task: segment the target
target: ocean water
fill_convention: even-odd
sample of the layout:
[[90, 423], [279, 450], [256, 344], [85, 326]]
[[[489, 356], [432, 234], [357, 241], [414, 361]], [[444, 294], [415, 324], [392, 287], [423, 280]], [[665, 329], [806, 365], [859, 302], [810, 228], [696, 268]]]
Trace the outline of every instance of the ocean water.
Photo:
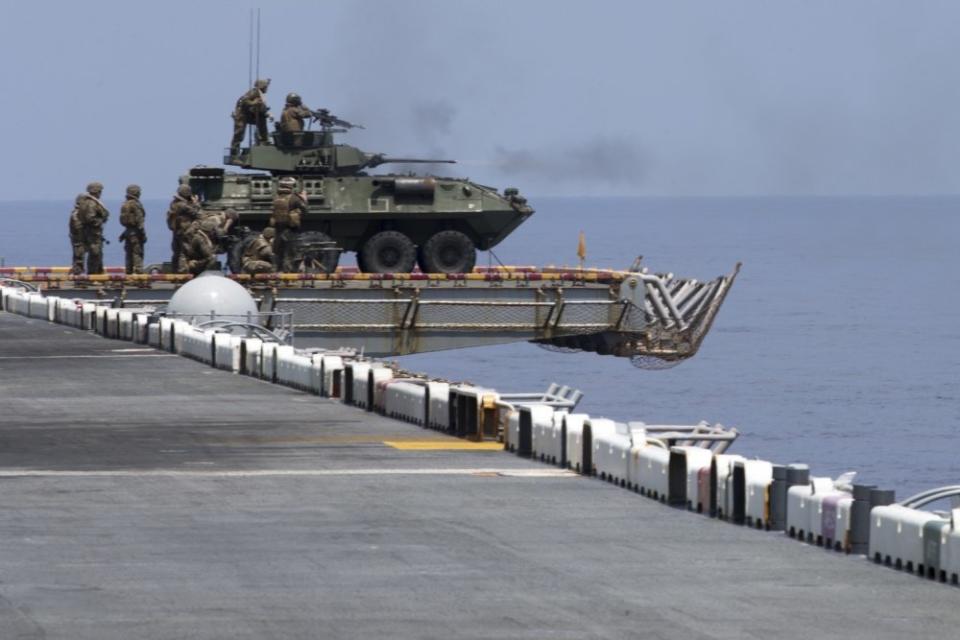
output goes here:
[[[733, 451], [781, 462], [807, 462], [816, 474], [833, 475], [856, 469], [862, 480], [898, 490], [901, 497], [924, 488], [960, 481], [960, 197], [900, 198], [531, 198], [538, 213], [494, 252], [507, 264], [575, 264], [578, 232], [585, 232], [590, 266], [625, 267], [640, 253], [649, 269], [705, 279], [730, 272], [738, 260], [744, 267], [698, 356], [674, 368], [660, 371], [637, 370], [626, 360], [588, 354], [557, 354], [527, 343], [402, 357], [398, 361], [407, 368], [511, 391], [539, 391], [555, 380], [586, 392], [579, 409], [592, 415], [657, 423], [691, 424], [703, 420], [736, 427], [743, 433]], [[0, 203], [0, 257], [9, 265], [69, 263], [66, 227], [70, 202]], [[167, 201], [146, 201], [148, 216], [147, 261], [159, 261], [168, 256], [169, 237], [162, 220]], [[108, 264], [123, 263], [116, 212], [108, 227], [114, 243], [105, 250]]]

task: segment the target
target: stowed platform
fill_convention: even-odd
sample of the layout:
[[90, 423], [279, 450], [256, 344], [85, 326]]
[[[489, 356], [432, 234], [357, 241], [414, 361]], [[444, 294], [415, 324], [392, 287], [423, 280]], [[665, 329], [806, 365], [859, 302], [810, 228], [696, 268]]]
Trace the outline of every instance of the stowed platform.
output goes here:
[[[675, 362], [696, 354], [738, 273], [739, 265], [731, 274], [706, 281], [645, 272], [589, 269], [514, 267], [479, 269], [467, 274], [367, 274], [344, 268], [333, 274], [275, 274], [229, 276], [248, 287], [259, 300], [261, 311], [292, 312], [297, 346], [333, 348], [356, 347], [375, 357], [521, 341], [534, 341], [553, 348], [580, 350], [631, 358], [640, 366], [650, 362]], [[187, 275], [128, 275], [111, 270], [100, 276], [70, 276], [66, 268], [0, 268], [0, 278], [16, 279], [39, 288], [81, 298], [115, 299], [117, 305], [162, 305], [177, 287], [191, 278]]]
[[458, 449], [464, 443], [328, 400], [211, 368], [191, 360], [0, 312], [0, 468], [2, 520], [0, 626], [2, 636], [92, 639], [321, 637], [468, 638], [592, 637], [898, 639], [906, 637], [951, 637], [957, 625], [956, 590], [793, 542], [666, 507], [621, 489], [497, 451]]

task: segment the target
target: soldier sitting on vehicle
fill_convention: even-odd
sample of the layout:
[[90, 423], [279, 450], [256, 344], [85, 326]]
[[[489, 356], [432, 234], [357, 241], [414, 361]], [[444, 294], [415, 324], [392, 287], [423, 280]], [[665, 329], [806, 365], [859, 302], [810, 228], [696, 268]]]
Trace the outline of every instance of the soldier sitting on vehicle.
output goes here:
[[273, 272], [274, 268], [273, 264], [274, 256], [272, 245], [273, 240], [275, 236], [275, 229], [272, 227], [266, 227], [246, 248], [242, 257], [242, 269], [244, 273], [252, 275], [260, 273], [268, 273]]
[[304, 130], [304, 121], [312, 116], [312, 111], [302, 104], [302, 99], [297, 93], [289, 93], [286, 98], [286, 103], [282, 113], [278, 128], [281, 133], [296, 133]]
[[232, 116], [234, 123], [234, 131], [231, 143], [231, 155], [235, 156], [239, 155], [240, 147], [248, 125], [255, 125], [257, 130], [257, 144], [269, 144], [267, 125], [267, 120], [269, 116], [269, 109], [264, 98], [270, 83], [270, 79], [258, 79], [252, 88], [241, 96], [237, 101]]
[[273, 242], [274, 264], [276, 270], [289, 273], [296, 270], [294, 262], [295, 245], [297, 234], [301, 226], [302, 217], [307, 213], [307, 197], [305, 192], [292, 193], [297, 181], [292, 177], [287, 176], [280, 179], [278, 184], [277, 195], [273, 202], [273, 212], [271, 216], [269, 225], [275, 228], [275, 236]]

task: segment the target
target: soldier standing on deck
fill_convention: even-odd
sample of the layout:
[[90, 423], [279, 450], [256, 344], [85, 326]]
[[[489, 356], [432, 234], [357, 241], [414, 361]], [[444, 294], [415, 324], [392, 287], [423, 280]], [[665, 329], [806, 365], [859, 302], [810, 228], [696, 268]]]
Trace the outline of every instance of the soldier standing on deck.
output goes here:
[[231, 143], [231, 156], [239, 156], [240, 146], [248, 125], [255, 125], [257, 129], [257, 144], [267, 144], [269, 140], [267, 126], [267, 121], [269, 109], [265, 101], [264, 95], [267, 91], [270, 83], [270, 79], [258, 79], [252, 88], [238, 99], [232, 117], [234, 121], [234, 131]]
[[297, 181], [291, 177], [284, 177], [279, 180], [277, 192], [277, 196], [273, 202], [273, 211], [269, 225], [275, 228], [275, 236], [273, 242], [274, 264], [276, 270], [288, 273], [295, 271], [295, 267], [292, 259], [296, 237], [301, 225], [302, 218], [307, 212], [307, 197], [305, 192], [292, 193]]
[[286, 103], [282, 113], [279, 128], [282, 133], [295, 133], [303, 131], [304, 127], [304, 121], [308, 118], [312, 117], [312, 113], [309, 108], [303, 106], [301, 97], [295, 93], [289, 93], [286, 98]]
[[197, 198], [193, 194], [192, 190], [189, 185], [183, 184], [178, 187], [167, 213], [167, 226], [173, 232], [172, 241], [172, 250], [171, 267], [174, 273], [182, 273], [186, 272], [183, 255], [183, 246], [186, 241], [186, 233], [191, 223], [197, 219], [199, 207]]
[[70, 214], [69, 223], [69, 236], [72, 249], [72, 261], [71, 274], [76, 275], [81, 275], [84, 271], [84, 255], [85, 253], [82, 234], [82, 225], [79, 218], [79, 207], [84, 195], [78, 195], [75, 201], [75, 206]]
[[143, 273], [143, 256], [146, 239], [144, 224], [145, 218], [145, 211], [140, 201], [141, 189], [138, 185], [129, 185], [126, 190], [126, 200], [120, 209], [120, 222], [126, 229], [121, 235], [119, 239], [125, 243], [125, 269], [127, 274]]
[[103, 235], [103, 226], [109, 217], [109, 212], [100, 200], [104, 185], [98, 182], [92, 182], [87, 187], [87, 192], [78, 197], [77, 203], [77, 217], [80, 224], [80, 236], [83, 250], [86, 254], [88, 274], [98, 274], [103, 273], [103, 264], [102, 253], [104, 240]]

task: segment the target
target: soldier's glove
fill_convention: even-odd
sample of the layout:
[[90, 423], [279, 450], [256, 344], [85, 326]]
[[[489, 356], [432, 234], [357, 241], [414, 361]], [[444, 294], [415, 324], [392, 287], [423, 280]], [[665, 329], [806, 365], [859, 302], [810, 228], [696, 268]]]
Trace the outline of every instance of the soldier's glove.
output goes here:
[[125, 231], [123, 234], [122, 232], [118, 238], [118, 241], [122, 242], [126, 240], [127, 235]]

